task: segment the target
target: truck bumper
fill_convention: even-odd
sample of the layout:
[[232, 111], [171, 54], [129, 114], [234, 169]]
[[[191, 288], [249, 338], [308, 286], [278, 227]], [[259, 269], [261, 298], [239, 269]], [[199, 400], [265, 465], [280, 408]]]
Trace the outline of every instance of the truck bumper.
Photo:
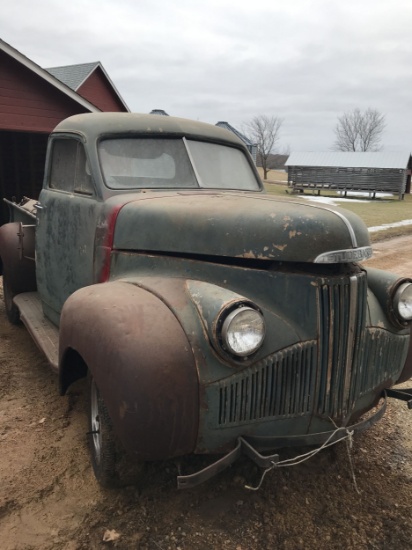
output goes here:
[[[213, 463], [199, 471], [189, 475], [178, 475], [177, 480], [177, 485], [179, 489], [191, 488], [208, 480], [224, 470], [238, 459], [241, 455], [245, 455], [249, 458], [259, 467], [265, 470], [294, 464], [294, 459], [281, 462], [278, 454], [263, 455], [260, 453], [284, 447], [319, 445], [319, 448], [305, 455], [307, 458], [325, 448], [338, 442], [351, 437], [354, 433], [358, 433], [368, 428], [383, 417], [386, 410], [388, 397], [406, 401], [409, 409], [412, 409], [412, 388], [399, 390], [385, 390], [382, 395], [383, 399], [374, 413], [369, 417], [349, 426], [336, 428], [336, 430], [306, 435], [271, 437], [251, 436], [238, 438], [235, 448]], [[301, 461], [302, 457], [295, 457]]]

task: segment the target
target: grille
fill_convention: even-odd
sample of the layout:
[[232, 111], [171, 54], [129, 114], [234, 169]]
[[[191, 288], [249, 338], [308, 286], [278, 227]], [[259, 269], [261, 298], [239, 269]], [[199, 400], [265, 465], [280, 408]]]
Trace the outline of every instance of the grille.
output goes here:
[[319, 363], [319, 379], [317, 412], [322, 415], [330, 416], [337, 418], [345, 415], [350, 409], [354, 394], [353, 387], [356, 383], [357, 375], [356, 371], [361, 362], [359, 355], [363, 346], [363, 328], [365, 324], [367, 288], [366, 274], [361, 273], [353, 276], [339, 279], [330, 284], [322, 284], [318, 287], [319, 327], [320, 348]]
[[376, 387], [384, 381], [389, 379], [396, 383], [396, 378], [399, 374], [399, 365], [406, 356], [409, 344], [409, 337], [406, 335], [400, 335], [396, 336], [384, 330], [371, 328], [367, 330], [365, 339], [363, 363], [364, 365], [363, 369], [359, 369], [359, 379], [358, 386], [360, 395], [364, 394]]
[[229, 384], [225, 381], [218, 384], [219, 398], [219, 425], [239, 424], [269, 417], [283, 417], [307, 414], [312, 410], [316, 376], [316, 364], [317, 346], [315, 341], [310, 341], [289, 348], [271, 356], [231, 378]]
[[220, 426], [234, 426], [263, 419], [280, 418], [312, 414], [338, 419], [347, 416], [358, 398], [388, 380], [395, 380], [400, 363], [406, 356], [408, 345], [408, 336], [393, 334], [381, 328], [366, 328], [367, 280], [364, 272], [350, 277], [340, 277], [328, 279], [319, 279], [317, 287], [318, 321], [318, 339], [294, 345], [277, 353], [229, 378], [209, 386], [209, 398], [219, 400], [219, 408], [213, 424]]

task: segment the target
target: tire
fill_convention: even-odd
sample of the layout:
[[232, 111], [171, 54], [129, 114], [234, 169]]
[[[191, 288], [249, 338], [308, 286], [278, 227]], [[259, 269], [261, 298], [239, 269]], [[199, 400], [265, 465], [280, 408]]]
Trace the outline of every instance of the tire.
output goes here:
[[136, 483], [143, 474], [143, 464], [139, 463], [132, 463], [130, 458], [121, 447], [114, 433], [113, 426], [105, 404], [101, 396], [98, 388], [91, 374], [89, 374], [89, 404], [88, 409], [89, 415], [89, 446], [93, 470], [97, 480], [103, 487], [110, 488], [116, 488]]
[[3, 292], [5, 308], [6, 314], [8, 319], [11, 324], [15, 325], [20, 324], [20, 313], [18, 308], [13, 302], [14, 295], [11, 289], [10, 284], [10, 280], [8, 274], [4, 269], [3, 276]]

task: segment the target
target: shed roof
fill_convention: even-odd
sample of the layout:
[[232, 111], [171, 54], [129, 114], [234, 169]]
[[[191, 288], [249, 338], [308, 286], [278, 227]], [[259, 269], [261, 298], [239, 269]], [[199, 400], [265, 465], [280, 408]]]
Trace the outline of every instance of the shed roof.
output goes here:
[[292, 152], [284, 166], [330, 167], [361, 168], [371, 168], [406, 169], [410, 163], [411, 157], [411, 152]]

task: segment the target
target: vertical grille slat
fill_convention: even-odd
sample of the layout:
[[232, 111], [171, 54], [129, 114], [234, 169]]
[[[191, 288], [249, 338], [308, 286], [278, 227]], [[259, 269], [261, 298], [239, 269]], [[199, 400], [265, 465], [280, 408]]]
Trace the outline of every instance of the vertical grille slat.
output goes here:
[[265, 418], [268, 414], [269, 408], [269, 394], [268, 394], [270, 387], [269, 379], [270, 373], [270, 369], [266, 369], [263, 373], [263, 382], [261, 394], [261, 398], [260, 415], [261, 418]]

